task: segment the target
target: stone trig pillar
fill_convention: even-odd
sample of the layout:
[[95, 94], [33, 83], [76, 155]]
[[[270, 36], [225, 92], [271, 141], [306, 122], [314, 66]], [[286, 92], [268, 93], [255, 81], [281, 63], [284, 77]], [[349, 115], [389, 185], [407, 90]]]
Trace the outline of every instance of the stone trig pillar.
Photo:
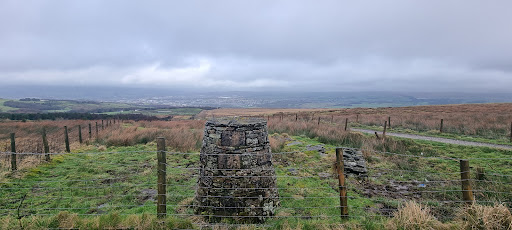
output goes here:
[[279, 203], [275, 174], [272, 162], [272, 157], [268, 139], [266, 120], [255, 118], [221, 118], [208, 121], [205, 126], [204, 136], [200, 159], [200, 174], [196, 196], [196, 213], [208, 216], [212, 221], [218, 221], [224, 218], [235, 219], [241, 222], [261, 222], [267, 217], [273, 216]]

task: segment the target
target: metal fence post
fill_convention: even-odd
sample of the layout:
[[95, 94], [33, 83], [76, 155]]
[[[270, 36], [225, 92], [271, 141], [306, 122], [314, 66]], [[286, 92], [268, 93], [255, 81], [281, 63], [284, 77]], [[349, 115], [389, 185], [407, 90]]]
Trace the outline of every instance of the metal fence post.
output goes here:
[[336, 160], [337, 168], [336, 166], [338, 177], [339, 182], [339, 186], [340, 204], [341, 218], [344, 219], [348, 218], [348, 205], [347, 192], [345, 184], [344, 168], [343, 157], [343, 148], [336, 148]]
[[158, 185], [157, 206], [157, 214], [158, 218], [166, 218], [166, 154], [165, 139], [162, 137], [157, 137], [157, 151], [158, 167], [157, 165], [158, 173], [157, 171], [158, 179]]

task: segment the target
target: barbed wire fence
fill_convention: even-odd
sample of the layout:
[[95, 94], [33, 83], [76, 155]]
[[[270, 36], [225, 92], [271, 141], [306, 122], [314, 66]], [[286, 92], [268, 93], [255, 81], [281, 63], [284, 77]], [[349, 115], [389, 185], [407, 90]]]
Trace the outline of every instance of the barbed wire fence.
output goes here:
[[[166, 151], [162, 139], [158, 139], [156, 151], [91, 152], [77, 153], [24, 153], [0, 152], [2, 159], [6, 161], [13, 157], [50, 155], [54, 161], [39, 167], [47, 167], [52, 170], [28, 169], [25, 175], [18, 175], [15, 171], [10, 174], [3, 170], [6, 179], [0, 182], [0, 216], [26, 217], [55, 215], [64, 210], [82, 216], [94, 216], [115, 213], [120, 215], [147, 214], [165, 217], [187, 218], [199, 227], [248, 225], [244, 219], [263, 218], [265, 222], [252, 225], [265, 227], [282, 224], [282, 220], [292, 221], [303, 220], [318, 221], [325, 225], [342, 225], [347, 218], [392, 217], [394, 212], [406, 202], [413, 201], [427, 205], [440, 217], [449, 217], [467, 205], [476, 204], [491, 205], [499, 203], [509, 206], [512, 201], [512, 174], [507, 174], [485, 166], [500, 160], [502, 165], [511, 165], [512, 158], [471, 158], [467, 159], [363, 150], [367, 163], [368, 175], [355, 175], [344, 173], [343, 149], [360, 150], [342, 147], [337, 148], [336, 159], [330, 154], [309, 156], [300, 151], [271, 153], [274, 163], [276, 186], [271, 188], [247, 187], [202, 187], [202, 189], [221, 190], [259, 190], [278, 189], [280, 204], [273, 216], [237, 215], [236, 221], [209, 223], [212, 219], [232, 219], [234, 216], [195, 212], [200, 208], [248, 210], [266, 207], [215, 206], [201, 205], [194, 201], [198, 196], [196, 191], [199, 187], [197, 183], [201, 168], [199, 159], [200, 153], [183, 153]], [[265, 177], [256, 175], [220, 174], [214, 176], [231, 180], [247, 177]], [[207, 196], [200, 198], [254, 199], [259, 197], [243, 196]], [[428, 170], [418, 170], [416, 165], [429, 164]], [[212, 169], [222, 171], [243, 171], [243, 169]], [[476, 163], [479, 167], [470, 168], [472, 162]], [[83, 173], [74, 176], [70, 171]], [[10, 164], [2, 164], [5, 170]], [[385, 162], [396, 162], [392, 166]], [[303, 160], [311, 158], [308, 162]]]

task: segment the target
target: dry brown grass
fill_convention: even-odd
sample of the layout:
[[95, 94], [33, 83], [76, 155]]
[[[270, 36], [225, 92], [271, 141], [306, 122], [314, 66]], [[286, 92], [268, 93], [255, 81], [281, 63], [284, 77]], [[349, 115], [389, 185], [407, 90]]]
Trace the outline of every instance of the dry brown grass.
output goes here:
[[319, 141], [323, 143], [341, 146], [362, 148], [364, 150], [376, 150], [396, 152], [403, 152], [405, 147], [404, 140], [399, 140], [387, 138], [383, 139], [378, 139], [375, 137], [367, 137], [360, 133], [344, 131], [343, 127], [321, 122], [319, 125], [317, 122], [312, 122], [301, 120], [297, 121], [284, 119], [283, 120], [277, 119], [272, 119], [268, 121], [269, 132], [274, 133], [286, 133], [290, 135], [304, 135], [310, 138], [318, 138]]
[[[382, 125], [390, 115], [392, 127], [434, 132], [439, 129], [440, 118], [444, 119], [444, 131], [453, 133], [494, 138], [498, 137], [505, 138], [509, 135], [510, 123], [512, 119], [512, 103], [504, 104], [481, 104], [459, 105], [427, 106], [390, 108], [324, 109], [222, 109], [205, 111], [208, 117], [213, 114], [217, 116], [270, 115], [269, 130], [295, 135], [299, 133], [304, 133], [325, 138], [324, 141], [334, 141], [344, 143], [350, 142], [362, 147], [372, 149], [377, 144], [374, 140], [362, 138], [356, 134], [350, 134], [340, 131], [344, 125], [345, 118], [349, 118], [349, 122], [355, 122], [357, 116], [359, 123], [367, 125]], [[170, 121], [143, 121], [137, 122], [129, 121], [122, 124], [115, 124], [104, 130], [100, 129], [97, 137], [95, 130], [95, 121], [101, 125], [101, 121], [65, 120], [55, 121], [29, 121], [25, 122], [7, 121], [0, 121], [0, 151], [10, 151], [9, 133], [16, 132], [17, 152], [42, 152], [41, 132], [43, 127], [47, 129], [50, 152], [61, 152], [65, 150], [63, 126], [68, 126], [70, 143], [78, 143], [78, 125], [82, 125], [82, 133], [85, 144], [91, 144], [97, 143], [109, 146], [128, 146], [133, 144], [150, 142], [157, 136], [165, 136], [169, 146], [174, 146], [175, 150], [184, 151], [198, 150], [205, 121], [192, 120]], [[92, 123], [92, 139], [88, 134], [88, 123]], [[319, 116], [322, 124], [317, 125]], [[398, 146], [390, 146], [391, 150]]]
[[[0, 151], [10, 151], [10, 146], [9, 133], [16, 133], [16, 148], [17, 152], [43, 152], [42, 139], [42, 132], [43, 126], [47, 131], [47, 137], [50, 148], [50, 151], [57, 152], [61, 152], [65, 150], [64, 139], [64, 126], [67, 126], [69, 135], [70, 143], [78, 142], [78, 125], [82, 125], [82, 135], [84, 141], [88, 141], [88, 126], [89, 121], [75, 120], [59, 120], [55, 121], [29, 121], [25, 122], [13, 121], [0, 121]], [[93, 125], [94, 125], [94, 121], [90, 121]], [[94, 133], [94, 127], [93, 129], [93, 135]]]
[[367, 125], [374, 125], [383, 126], [384, 122], [390, 117], [392, 126], [419, 131], [438, 131], [440, 126], [440, 120], [444, 118], [444, 132], [485, 137], [495, 137], [499, 136], [506, 138], [510, 131], [510, 125], [512, 121], [512, 103], [505, 103], [503, 104], [475, 104], [453, 105], [429, 106], [390, 108], [368, 109], [354, 109], [339, 112], [339, 116], [348, 117], [352, 122], [356, 120], [357, 113], [359, 116], [359, 123]]
[[269, 136], [269, 141], [271, 149], [271, 151], [275, 153], [277, 152], [281, 152], [283, 149], [285, 145], [286, 141], [290, 140], [289, 136], [285, 133], [286, 134], [274, 134]]
[[[358, 115], [360, 124], [383, 126], [385, 121], [390, 117], [392, 128], [396, 127], [424, 132], [425, 131], [438, 132], [440, 125], [440, 120], [444, 118], [444, 126], [443, 131], [449, 133], [477, 136], [489, 138], [508, 138], [510, 134], [510, 125], [512, 121], [512, 103], [504, 103], [500, 104], [474, 104], [452, 105], [426, 106], [390, 108], [368, 109], [353, 109], [343, 110], [332, 114], [338, 123], [342, 123], [344, 118], [348, 117], [351, 122], [355, 122]], [[329, 114], [325, 114], [325, 119], [329, 119]]]
[[512, 215], [510, 211], [507, 207], [502, 204], [498, 204], [493, 206], [484, 206], [475, 204], [464, 208], [459, 212], [458, 217], [460, 224], [461, 229], [484, 229], [489, 230], [508, 229], [512, 229]]
[[[110, 125], [102, 130], [100, 125], [96, 136], [95, 121], [73, 120], [64, 120], [60, 121], [34, 121], [26, 122], [6, 121], [0, 122], [0, 151], [10, 151], [10, 144], [9, 133], [13, 132], [16, 133], [16, 148], [17, 152], [34, 152], [39, 153], [43, 152], [42, 139], [42, 132], [43, 126], [47, 131], [47, 137], [49, 144], [50, 152], [61, 152], [65, 151], [64, 133], [64, 126], [68, 127], [69, 138], [72, 149], [76, 149], [81, 147], [79, 143], [78, 125], [82, 125], [82, 137], [84, 144], [91, 144], [111, 146], [129, 146], [137, 144], [144, 144], [155, 140], [155, 138], [161, 136], [166, 138], [166, 143], [169, 149], [177, 151], [195, 151], [199, 149], [204, 125], [204, 121], [192, 120], [164, 121], [126, 121], [121, 124], [118, 123]], [[88, 126], [89, 122], [92, 126], [92, 137], [89, 139]], [[97, 123], [101, 124], [101, 120]]]
[[386, 227], [388, 229], [418, 230], [421, 229], [430, 229], [432, 230], [437, 229], [448, 229], [448, 227], [436, 219], [431, 213], [429, 208], [421, 205], [413, 201], [408, 201], [404, 206], [394, 213], [394, 216], [387, 222]]
[[300, 113], [305, 112], [309, 113], [314, 112], [322, 112], [335, 111], [335, 109], [298, 109], [292, 108], [288, 109], [282, 108], [248, 108], [244, 109], [236, 108], [222, 108], [220, 109], [208, 110], [204, 110], [199, 113], [196, 117], [207, 118], [215, 117], [246, 116], [265, 116], [269, 115], [271, 116], [276, 114], [285, 113], [289, 114], [294, 113]]
[[55, 229], [136, 229], [140, 230], [165, 229], [189, 229], [193, 227], [189, 221], [182, 219], [172, 218], [168, 218], [163, 221], [154, 215], [145, 214], [139, 215], [128, 215], [124, 216], [114, 213], [100, 216], [90, 217], [81, 217], [74, 213], [66, 212], [61, 212], [53, 216], [32, 216], [23, 218], [19, 221], [16, 217], [10, 216], [5, 216], [0, 219], [0, 229]]
[[108, 146], [130, 146], [136, 144], [144, 144], [153, 141], [158, 137], [164, 137], [166, 140], [166, 144], [170, 150], [189, 152], [198, 150], [201, 144], [204, 126], [204, 121], [192, 120], [184, 120], [180, 121], [155, 121], [151, 122], [147, 121], [141, 121], [137, 122], [131, 121], [125, 124], [124, 127], [120, 127], [112, 129], [108, 132], [104, 132], [99, 138]]
[[385, 121], [390, 117], [392, 128], [397, 128], [410, 129], [423, 132], [427, 131], [434, 132], [438, 132], [440, 124], [440, 120], [444, 118], [444, 132], [450, 133], [484, 137], [489, 138], [500, 138], [504, 139], [509, 138], [512, 119], [512, 103], [496, 103], [492, 104], [472, 104], [450, 105], [377, 108], [331, 109], [222, 109], [210, 110], [200, 113], [201, 117], [224, 116], [270, 116], [271, 121], [275, 119], [280, 120], [283, 113], [283, 120], [295, 121], [296, 117], [300, 120], [316, 123], [319, 116], [323, 122], [334, 122], [343, 125], [347, 117], [351, 123], [357, 120], [360, 124], [369, 125], [383, 126]]

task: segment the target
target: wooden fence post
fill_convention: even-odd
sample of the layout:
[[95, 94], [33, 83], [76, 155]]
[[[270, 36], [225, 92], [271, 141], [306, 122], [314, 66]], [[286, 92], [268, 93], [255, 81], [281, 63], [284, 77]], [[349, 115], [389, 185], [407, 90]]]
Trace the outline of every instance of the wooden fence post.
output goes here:
[[383, 133], [383, 138], [387, 137], [386, 136], [387, 125], [387, 121], [385, 121]]
[[511, 129], [510, 138], [510, 142], [512, 142], [512, 121], [511, 124], [510, 131]]
[[331, 123], [333, 123], [333, 115], [331, 115]]
[[440, 124], [440, 133], [443, 133], [443, 131], [444, 119], [441, 119]]
[[104, 130], [104, 120], [102, 120], [101, 123], [101, 129]]
[[[298, 114], [296, 114], [295, 119], [296, 122], [298, 119]], [[512, 133], [511, 135], [511, 142], [512, 140]]]
[[17, 170], [16, 151], [15, 137], [15, 133], [10, 133], [11, 145], [11, 170], [13, 171]]
[[485, 172], [484, 168], [479, 167], [476, 169], [477, 173], [477, 180], [485, 180]]
[[390, 130], [391, 128], [391, 119], [389, 115], [388, 117], [388, 126]]
[[70, 152], [69, 139], [68, 134], [68, 130], [67, 126], [64, 126], [65, 142], [66, 152], [70, 153], [68, 152]]
[[356, 114], [356, 123], [359, 123], [359, 114]]
[[79, 143], [82, 144], [83, 143], [82, 136], [82, 132], [81, 125], [78, 125], [79, 137]]
[[158, 173], [157, 171], [158, 179], [158, 185], [157, 206], [157, 214], [158, 218], [166, 218], [166, 154], [165, 139], [162, 137], [157, 137], [157, 151], [158, 167], [157, 165]]
[[96, 129], [95, 128], [96, 134], [96, 138], [98, 138], [98, 123], [96, 120], [95, 125], [96, 125], [95, 127]]
[[344, 130], [347, 131], [348, 129], [348, 117], [347, 119], [346, 117]]
[[321, 124], [320, 123], [320, 116], [318, 117], [318, 121], [317, 125]]
[[89, 133], [89, 139], [93, 138], [92, 137], [92, 127], [90, 122], [88, 125], [89, 130], [88, 135]]
[[460, 160], [460, 169], [461, 175], [462, 189], [463, 199], [466, 203], [467, 204], [473, 204], [474, 200], [474, 199], [470, 182], [470, 173], [469, 160]]
[[46, 134], [46, 130], [47, 129], [43, 128], [42, 135], [43, 146], [45, 155], [45, 160], [49, 162], [51, 159], [50, 160], [50, 155], [48, 154], [49, 152], [49, 147]]
[[339, 184], [340, 207], [341, 214], [341, 218], [344, 219], [348, 218], [348, 205], [347, 192], [345, 184], [344, 168], [343, 155], [343, 148], [336, 148], [336, 160], [337, 168], [336, 166], [338, 176]]

